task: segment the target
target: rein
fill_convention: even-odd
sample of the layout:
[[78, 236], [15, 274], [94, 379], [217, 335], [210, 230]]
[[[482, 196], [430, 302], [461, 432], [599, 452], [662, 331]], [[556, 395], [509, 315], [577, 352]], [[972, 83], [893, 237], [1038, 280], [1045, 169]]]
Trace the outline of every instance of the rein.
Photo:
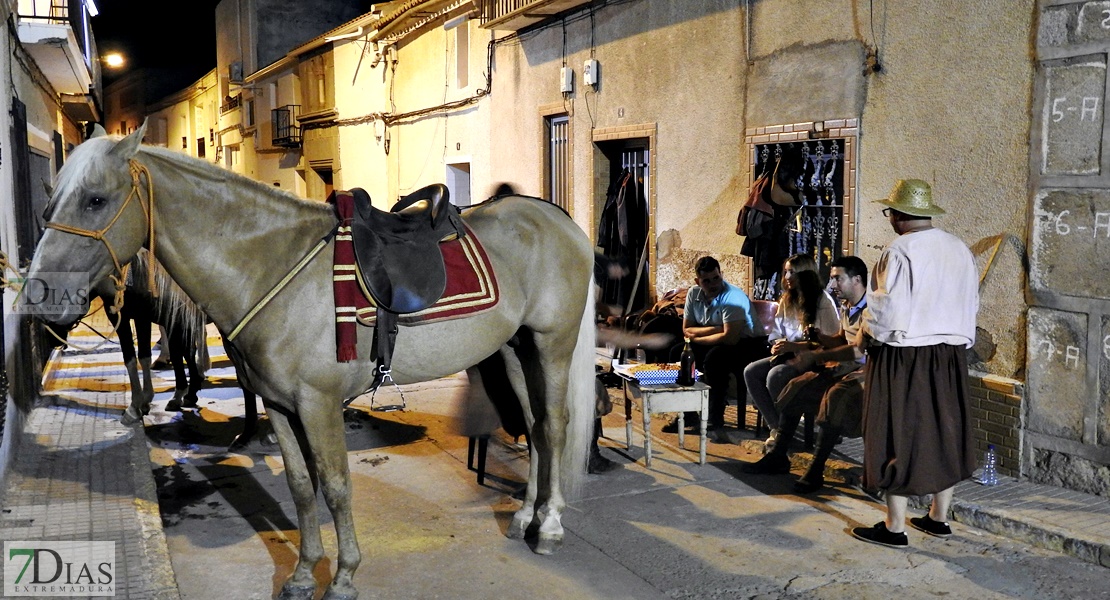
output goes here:
[[[130, 159], [129, 164], [132, 181], [132, 189], [114, 216], [106, 226], [99, 230], [86, 229], [52, 222], [47, 222], [46, 227], [55, 230], [101, 241], [107, 249], [113, 261], [116, 271], [109, 276], [115, 284], [116, 292], [115, 305], [118, 309], [122, 307], [124, 290], [126, 286], [126, 269], [121, 264], [116, 253], [106, 236], [109, 231], [119, 219], [133, 198], [137, 198], [147, 222], [149, 252], [153, 261], [155, 254], [154, 219], [153, 211], [154, 197], [154, 188], [149, 169], [134, 159]], [[154, 269], [148, 269], [149, 287], [152, 294], [157, 298], [157, 290], [154, 279]], [[147, 197], [145, 203], [141, 192], [143, 175], [146, 179]]]
[[239, 323], [224, 339], [228, 342], [232, 341], [259, 312], [298, 274], [305, 268], [310, 261], [318, 255], [337, 234], [339, 227], [338, 222], [333, 229], [318, 242], [265, 296], [258, 301], [255, 305], [243, 318]]

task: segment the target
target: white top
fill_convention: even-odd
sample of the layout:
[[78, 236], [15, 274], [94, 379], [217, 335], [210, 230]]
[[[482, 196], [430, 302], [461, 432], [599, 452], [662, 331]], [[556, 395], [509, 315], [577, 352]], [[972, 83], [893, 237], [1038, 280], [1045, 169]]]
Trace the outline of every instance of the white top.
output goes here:
[[867, 296], [868, 305], [864, 313], [864, 327], [875, 341], [894, 346], [917, 347], [941, 344], [972, 346], [975, 340], [976, 316], [979, 303], [977, 270], [970, 250], [958, 237], [937, 228], [902, 234], [884, 251], [873, 269]]
[[[791, 311], [787, 313], [785, 307], [785, 302], [780, 298], [773, 328], [768, 336], [769, 342], [781, 339], [792, 342], [803, 340], [804, 335], [804, 328], [800, 318], [800, 311]], [[829, 296], [827, 292], [823, 292], [819, 301], [816, 317], [816, 327], [826, 335], [834, 335], [840, 328], [840, 318], [835, 304]]]

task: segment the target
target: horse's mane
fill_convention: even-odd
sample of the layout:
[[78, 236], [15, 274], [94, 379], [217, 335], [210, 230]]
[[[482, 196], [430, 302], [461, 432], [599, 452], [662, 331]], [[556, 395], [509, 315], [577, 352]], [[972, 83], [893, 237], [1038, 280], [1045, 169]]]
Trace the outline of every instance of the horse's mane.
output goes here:
[[[199, 336], [207, 321], [207, 317], [200, 307], [190, 299], [169, 275], [159, 262], [151, 257], [150, 253], [144, 247], [131, 262], [127, 285], [128, 289], [141, 295], [149, 300], [154, 311], [154, 320], [169, 330], [179, 325], [183, 328], [187, 344], [193, 344], [195, 336]], [[151, 290], [148, 275], [153, 269], [156, 295]]]
[[139, 152], [141, 156], [160, 160], [193, 177], [213, 183], [225, 183], [232, 182], [260, 194], [296, 204], [320, 212], [331, 212], [331, 209], [321, 202], [305, 199], [283, 189], [272, 186], [236, 173], [218, 165], [192, 156], [179, 151], [158, 146], [142, 145]]

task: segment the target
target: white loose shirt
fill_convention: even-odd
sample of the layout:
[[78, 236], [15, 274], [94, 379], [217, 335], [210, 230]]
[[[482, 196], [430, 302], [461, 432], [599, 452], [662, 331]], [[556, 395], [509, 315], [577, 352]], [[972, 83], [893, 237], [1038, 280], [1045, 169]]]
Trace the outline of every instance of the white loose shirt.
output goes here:
[[873, 339], [883, 344], [905, 347], [918, 347], [942, 344], [972, 346], [975, 340], [977, 311], [979, 303], [977, 270], [970, 249], [957, 237], [939, 229], [929, 229], [901, 235], [884, 251], [872, 271], [864, 317], [864, 328]]

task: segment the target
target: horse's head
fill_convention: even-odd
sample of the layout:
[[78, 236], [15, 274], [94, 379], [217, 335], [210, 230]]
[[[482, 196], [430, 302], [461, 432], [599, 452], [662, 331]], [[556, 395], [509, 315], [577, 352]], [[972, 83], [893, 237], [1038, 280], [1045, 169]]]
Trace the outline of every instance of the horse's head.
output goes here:
[[145, 132], [145, 122], [139, 129], [121, 140], [98, 134], [77, 147], [58, 174], [46, 211], [47, 229], [36, 248], [22, 299], [22, 309], [51, 322], [68, 323], [80, 318], [86, 311], [91, 286], [109, 276], [121, 277], [120, 267], [131, 259], [147, 240], [149, 230], [148, 209], [149, 175], [143, 176], [141, 166], [133, 161]]

